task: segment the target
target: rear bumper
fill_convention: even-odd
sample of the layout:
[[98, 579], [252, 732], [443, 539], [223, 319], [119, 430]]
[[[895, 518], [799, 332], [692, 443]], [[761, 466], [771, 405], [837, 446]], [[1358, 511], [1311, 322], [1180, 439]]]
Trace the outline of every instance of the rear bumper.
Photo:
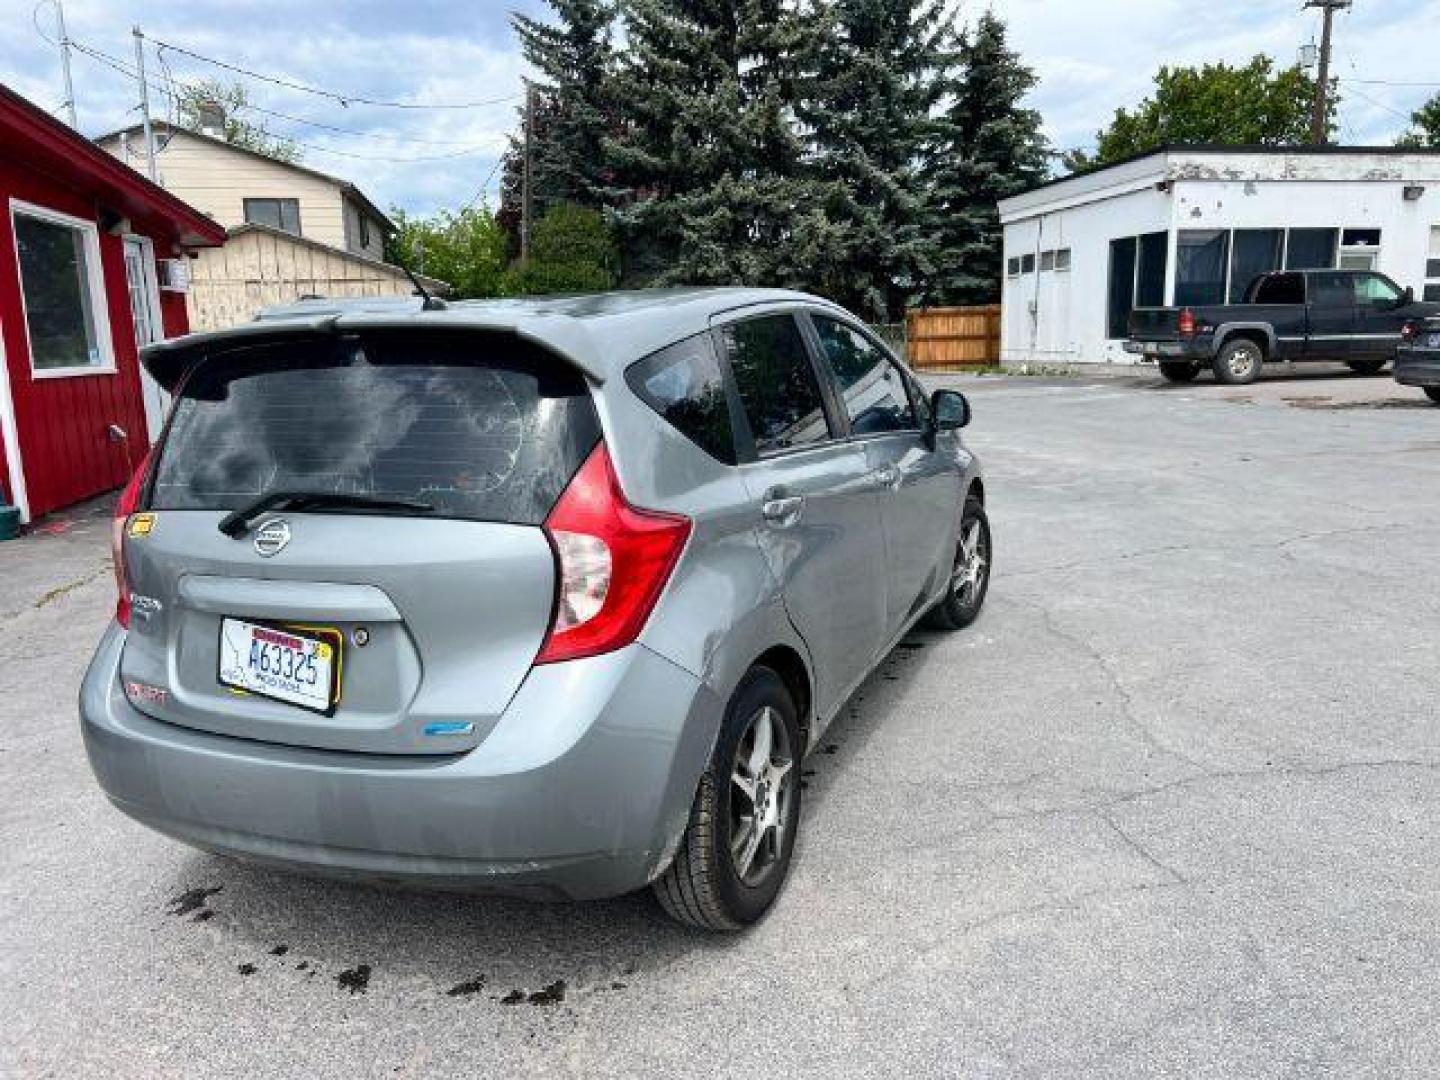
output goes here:
[[81, 725], [91, 766], [115, 806], [155, 830], [207, 850], [323, 874], [574, 899], [617, 895], [642, 887], [665, 869], [686, 823], [698, 778], [717, 732], [724, 704], [701, 681], [639, 644], [606, 656], [534, 669], [494, 730], [476, 750], [451, 757], [398, 757], [295, 748], [204, 733], [154, 720], [131, 707], [119, 685], [118, 670], [126, 632], [113, 625], [103, 640], [84, 681], [80, 702]]
[[1408, 348], [1403, 347], [1397, 351], [1393, 367], [1393, 377], [1396, 382], [1404, 385], [1424, 387], [1440, 386], [1440, 350]]
[[1188, 340], [1146, 341], [1130, 339], [1126, 341], [1123, 347], [1126, 352], [1140, 356], [1144, 361], [1165, 360], [1191, 360], [1197, 363], [1209, 359], [1213, 351], [1208, 340]]

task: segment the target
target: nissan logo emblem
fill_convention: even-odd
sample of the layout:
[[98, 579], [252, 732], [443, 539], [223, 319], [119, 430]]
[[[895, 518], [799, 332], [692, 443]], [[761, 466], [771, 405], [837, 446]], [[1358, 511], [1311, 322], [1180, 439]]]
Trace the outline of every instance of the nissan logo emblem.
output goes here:
[[284, 549], [291, 541], [291, 527], [285, 519], [271, 519], [260, 526], [255, 534], [253, 545], [256, 552], [263, 557], [272, 557]]

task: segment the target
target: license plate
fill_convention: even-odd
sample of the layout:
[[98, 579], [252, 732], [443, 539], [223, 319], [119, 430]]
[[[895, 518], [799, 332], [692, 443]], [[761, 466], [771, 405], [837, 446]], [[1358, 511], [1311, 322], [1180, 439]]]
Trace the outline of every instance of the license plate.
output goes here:
[[1427, 344], [1429, 348], [1436, 349], [1440, 349], [1440, 333], [1432, 333], [1428, 335]]
[[328, 714], [339, 699], [340, 677], [341, 635], [339, 631], [310, 628], [294, 628], [257, 624], [225, 617], [221, 622], [218, 682], [227, 687], [258, 695]]

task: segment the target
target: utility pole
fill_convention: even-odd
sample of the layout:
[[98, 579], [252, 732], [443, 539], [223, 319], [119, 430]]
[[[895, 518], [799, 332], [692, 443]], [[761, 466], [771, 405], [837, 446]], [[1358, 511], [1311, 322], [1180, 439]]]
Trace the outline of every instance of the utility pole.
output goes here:
[[1327, 127], [1330, 65], [1332, 42], [1332, 22], [1335, 11], [1349, 9], [1353, 0], [1306, 0], [1304, 8], [1320, 8], [1323, 14], [1323, 24], [1317, 83], [1312, 115], [1311, 132], [1311, 142], [1316, 145], [1324, 145], [1327, 140]]
[[67, 113], [70, 126], [78, 130], [76, 107], [71, 71], [70, 44], [67, 32], [61, 0], [51, 0], [55, 10], [61, 57], [65, 96], [64, 107]]
[[132, 28], [135, 44], [136, 64], [140, 95], [140, 101], [149, 177], [152, 182], [158, 183], [158, 175], [154, 137], [149, 108], [147, 83], [144, 62], [144, 36], [139, 26], [135, 24]]
[[522, 180], [522, 207], [520, 237], [520, 253], [522, 262], [528, 260], [530, 252], [530, 245], [533, 217], [533, 160], [535, 93], [534, 87], [527, 79], [526, 86]]

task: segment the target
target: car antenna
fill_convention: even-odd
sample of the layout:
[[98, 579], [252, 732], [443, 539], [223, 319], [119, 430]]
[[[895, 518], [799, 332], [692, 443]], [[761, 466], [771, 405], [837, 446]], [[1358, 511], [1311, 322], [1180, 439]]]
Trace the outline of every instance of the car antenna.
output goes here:
[[434, 296], [427, 291], [414, 272], [407, 266], [402, 264], [402, 268], [410, 280], [418, 294], [423, 298], [422, 311], [446, 310], [447, 306], [444, 300]]

